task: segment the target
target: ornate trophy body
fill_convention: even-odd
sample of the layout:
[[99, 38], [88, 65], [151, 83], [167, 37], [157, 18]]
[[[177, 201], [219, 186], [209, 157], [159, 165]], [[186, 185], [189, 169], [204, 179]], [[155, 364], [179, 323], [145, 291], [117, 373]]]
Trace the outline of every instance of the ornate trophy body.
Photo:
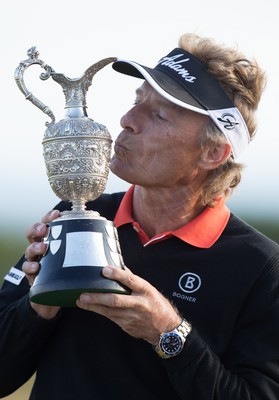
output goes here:
[[[102, 277], [102, 267], [109, 265], [114, 265], [120, 268], [124, 268], [117, 232], [112, 221], [107, 220], [97, 212], [86, 210], [86, 202], [98, 198], [103, 192], [106, 186], [109, 170], [109, 164], [111, 152], [111, 137], [106, 127], [89, 118], [86, 111], [86, 94], [95, 73], [108, 64], [113, 62], [116, 58], [106, 58], [89, 67], [79, 79], [71, 79], [60, 73], [56, 73], [53, 69], [38, 58], [39, 54], [34, 46], [28, 52], [29, 58], [21, 62], [15, 72], [16, 83], [27, 99], [49, 116], [52, 121], [46, 123], [47, 128], [43, 140], [43, 152], [48, 179], [51, 187], [55, 194], [61, 199], [72, 203], [72, 210], [61, 212], [61, 216], [49, 224], [48, 235], [43, 239], [47, 246], [47, 251], [40, 261], [41, 267], [40, 272], [30, 290], [30, 299], [34, 302], [47, 305], [74, 306], [77, 299], [82, 292], [111, 292], [129, 294], [128, 290], [117, 282]], [[66, 99], [66, 113], [65, 118], [56, 123], [52, 111], [27, 90], [23, 78], [25, 70], [32, 64], [38, 64], [46, 71], [39, 76], [43, 81], [50, 77], [61, 85]]]

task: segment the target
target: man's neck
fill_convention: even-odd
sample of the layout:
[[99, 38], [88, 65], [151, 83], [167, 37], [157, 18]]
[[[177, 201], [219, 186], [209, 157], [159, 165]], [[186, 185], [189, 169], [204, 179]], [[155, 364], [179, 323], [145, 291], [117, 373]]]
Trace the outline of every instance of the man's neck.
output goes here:
[[135, 186], [133, 198], [133, 217], [139, 223], [141, 227], [150, 238], [157, 234], [169, 231], [173, 231], [183, 226], [202, 212], [205, 207], [201, 205], [199, 193], [195, 192], [195, 194], [191, 193], [189, 189], [182, 187], [177, 189], [159, 188], [144, 188], [140, 186]]

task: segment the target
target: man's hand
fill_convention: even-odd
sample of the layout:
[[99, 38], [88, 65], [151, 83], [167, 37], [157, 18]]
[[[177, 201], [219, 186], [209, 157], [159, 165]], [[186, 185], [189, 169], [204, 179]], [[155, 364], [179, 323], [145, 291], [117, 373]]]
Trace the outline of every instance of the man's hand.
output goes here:
[[[27, 239], [30, 243], [26, 250], [25, 255], [27, 259], [24, 263], [22, 269], [26, 276], [29, 282], [30, 286], [32, 286], [34, 282], [35, 278], [39, 272], [40, 267], [39, 262], [41, 258], [46, 250], [46, 245], [42, 241], [43, 237], [47, 234], [47, 224], [60, 216], [60, 212], [57, 210], [52, 210], [43, 217], [41, 223], [37, 223], [27, 230], [26, 235]], [[38, 315], [43, 318], [48, 319], [54, 318], [59, 311], [60, 307], [48, 306], [38, 304], [31, 302], [31, 306]]]
[[127, 268], [123, 270], [119, 268], [108, 266], [103, 269], [103, 275], [107, 278], [115, 280], [130, 288], [132, 292], [131, 295], [127, 295], [110, 293], [83, 293], [77, 301], [77, 306], [83, 309], [95, 312], [105, 316], [120, 326], [127, 333], [134, 337], [143, 339], [153, 345], [157, 345], [159, 339], [160, 333], [170, 331], [179, 326], [182, 320], [175, 308], [160, 292], [145, 280], [135, 275]]

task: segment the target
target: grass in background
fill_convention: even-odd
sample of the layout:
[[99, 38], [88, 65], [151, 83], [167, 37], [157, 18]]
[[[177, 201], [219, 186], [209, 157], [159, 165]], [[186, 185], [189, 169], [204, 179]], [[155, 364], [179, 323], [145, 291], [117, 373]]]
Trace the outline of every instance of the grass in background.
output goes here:
[[[0, 231], [0, 279], [2, 280], [3, 277], [7, 272], [19, 259], [25, 251], [27, 245], [27, 241], [24, 236], [20, 237], [16, 235], [12, 236], [12, 234], [6, 235]], [[247, 223], [253, 226], [279, 244], [279, 219], [276, 221], [255, 220], [251, 220], [245, 219]]]
[[256, 220], [250, 220], [246, 218], [245, 221], [252, 226], [253, 226], [261, 232], [279, 244], [279, 218], [278, 220], [270, 221], [260, 220], [254, 221]]
[[0, 277], [1, 281], [11, 267], [15, 265], [16, 263], [24, 253], [27, 246], [27, 239], [23, 236], [22, 238], [17, 236], [12, 236], [11, 234], [7, 235], [7, 236], [0, 232]]

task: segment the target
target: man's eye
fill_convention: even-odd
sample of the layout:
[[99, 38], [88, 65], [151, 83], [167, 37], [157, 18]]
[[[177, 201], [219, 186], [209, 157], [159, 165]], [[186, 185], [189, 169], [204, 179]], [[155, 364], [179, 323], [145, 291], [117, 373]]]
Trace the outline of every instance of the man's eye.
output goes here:
[[167, 120], [166, 116], [162, 113], [161, 112], [157, 112], [155, 113], [157, 118], [163, 121], [167, 121]]

